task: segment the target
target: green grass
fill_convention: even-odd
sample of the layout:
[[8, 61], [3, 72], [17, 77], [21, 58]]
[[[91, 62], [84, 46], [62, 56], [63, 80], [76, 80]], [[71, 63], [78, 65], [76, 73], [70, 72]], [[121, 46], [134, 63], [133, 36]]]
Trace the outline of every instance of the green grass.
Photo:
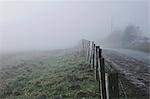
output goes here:
[[90, 68], [90, 67], [89, 63], [87, 63], [84, 57], [77, 55], [73, 54], [69, 54], [67, 55], [55, 57], [50, 57], [45, 59], [39, 60], [35, 60], [31, 62], [22, 64], [8, 68], [2, 71], [0, 75], [0, 99], [72, 99], [77, 98], [81, 99], [84, 97], [87, 99], [93, 99], [98, 97], [98, 93], [97, 95], [98, 89], [98, 84], [94, 79], [93, 72]]

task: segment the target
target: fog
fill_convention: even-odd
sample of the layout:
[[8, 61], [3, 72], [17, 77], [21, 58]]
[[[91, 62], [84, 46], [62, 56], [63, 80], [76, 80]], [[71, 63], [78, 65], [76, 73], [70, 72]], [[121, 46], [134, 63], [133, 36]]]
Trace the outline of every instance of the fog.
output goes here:
[[83, 38], [91, 40], [100, 40], [107, 37], [111, 31], [111, 22], [113, 30], [114, 29], [118, 28], [122, 29], [129, 24], [134, 24], [139, 26], [142, 30], [143, 35], [150, 37], [150, 30], [147, 29], [150, 28], [148, 18], [150, 17], [149, 10], [149, 4], [148, 0], [47, 0], [49, 1], [43, 0], [4, 0], [0, 0], [0, 51], [4, 53], [5, 52], [21, 51], [30, 50], [42, 50], [61, 49], [68, 48], [74, 46], [79, 40]]

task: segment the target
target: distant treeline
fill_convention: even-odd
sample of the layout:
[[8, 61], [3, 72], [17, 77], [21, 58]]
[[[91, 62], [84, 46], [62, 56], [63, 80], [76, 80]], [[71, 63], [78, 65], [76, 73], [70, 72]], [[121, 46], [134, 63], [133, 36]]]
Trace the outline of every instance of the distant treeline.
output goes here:
[[143, 36], [143, 33], [139, 26], [132, 25], [128, 25], [123, 31], [121, 30], [116, 30], [112, 31], [112, 32], [106, 40], [104, 41], [105, 45], [109, 46], [110, 47], [115, 47], [128, 48], [142, 51], [146, 52], [150, 52], [150, 38]]

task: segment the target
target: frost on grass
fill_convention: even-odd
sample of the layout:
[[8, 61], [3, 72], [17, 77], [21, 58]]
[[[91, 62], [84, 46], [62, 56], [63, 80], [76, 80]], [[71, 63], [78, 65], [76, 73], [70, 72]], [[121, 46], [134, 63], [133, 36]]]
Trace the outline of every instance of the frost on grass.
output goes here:
[[57, 98], [61, 99], [62, 98], [66, 99], [66, 98], [70, 99], [75, 98], [83, 98], [81, 97], [93, 98], [91, 99], [98, 97], [98, 93], [97, 95], [98, 90], [97, 86], [97, 82], [94, 81], [93, 75], [93, 71], [91, 69], [90, 71], [90, 66], [87, 62], [84, 57], [81, 56], [74, 53], [71, 53], [73, 54], [69, 54], [60, 56], [43, 56], [46, 58], [36, 58], [29, 61], [30, 60], [23, 61], [17, 60], [21, 62], [17, 64], [15, 64], [15, 63], [10, 66], [5, 66], [1, 72], [0, 77], [0, 98], [4, 98], [11, 99], [13, 98], [18, 99], [42, 99]]

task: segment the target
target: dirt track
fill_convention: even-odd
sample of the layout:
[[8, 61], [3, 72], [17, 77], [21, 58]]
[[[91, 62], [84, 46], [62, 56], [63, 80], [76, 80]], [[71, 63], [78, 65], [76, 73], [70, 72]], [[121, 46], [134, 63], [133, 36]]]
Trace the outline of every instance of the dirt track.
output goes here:
[[150, 77], [149, 66], [148, 64], [144, 63], [141, 61], [139, 61], [133, 58], [120, 53], [115, 51], [105, 50], [103, 52], [103, 56], [111, 62], [113, 63], [113, 68], [115, 69], [128, 80], [129, 80], [130, 83], [134, 85], [134, 86], [140, 90], [139, 92], [143, 95], [148, 95], [150, 82], [150, 78], [148, 77]]

